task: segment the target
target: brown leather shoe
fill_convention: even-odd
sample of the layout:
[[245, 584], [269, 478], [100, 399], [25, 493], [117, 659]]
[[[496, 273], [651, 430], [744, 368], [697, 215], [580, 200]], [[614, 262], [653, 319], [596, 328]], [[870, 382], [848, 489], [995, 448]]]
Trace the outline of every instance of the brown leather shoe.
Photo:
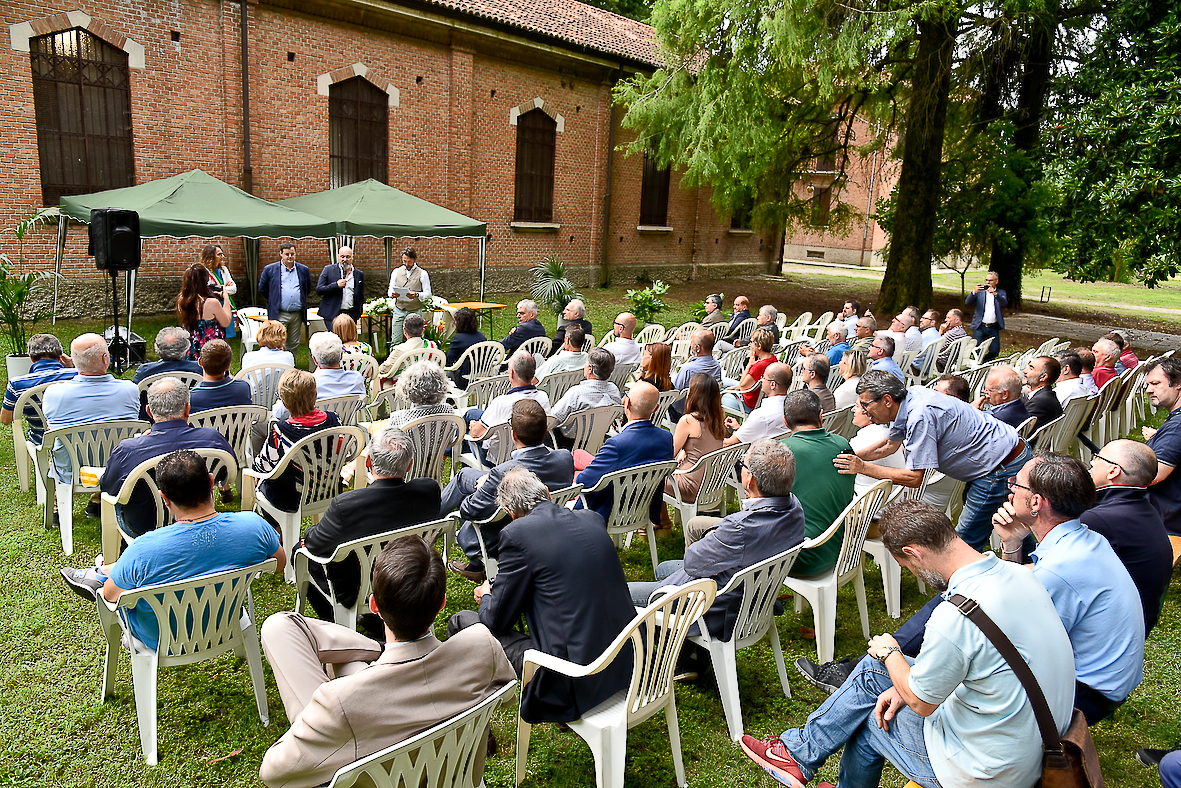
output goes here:
[[459, 575], [477, 584], [482, 583], [486, 580], [486, 574], [482, 567], [476, 566], [470, 563], [464, 563], [455, 559], [447, 563], [449, 569]]

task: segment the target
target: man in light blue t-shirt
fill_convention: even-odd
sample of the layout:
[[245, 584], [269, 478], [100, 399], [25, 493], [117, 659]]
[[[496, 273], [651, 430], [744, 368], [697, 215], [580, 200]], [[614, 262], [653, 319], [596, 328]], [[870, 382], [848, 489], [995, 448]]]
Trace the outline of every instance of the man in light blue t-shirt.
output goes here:
[[[917, 660], [904, 656], [891, 634], [878, 635], [869, 641], [868, 654], [875, 659], [862, 659], [848, 679], [801, 727], [762, 741], [745, 735], [740, 744], [748, 756], [785, 785], [803, 788], [832, 754], [842, 747], [838, 787], [867, 788], [878, 785], [885, 760], [918, 784], [963, 788], [985, 782], [1009, 786], [1032, 786], [1042, 773], [1042, 741], [1026, 691], [986, 636], [951, 604], [939, 604], [930, 617]], [[881, 518], [881, 537], [895, 559], [947, 597], [958, 593], [977, 602], [1028, 662], [1046, 697], [1060, 734], [1065, 732], [1071, 719], [1075, 685], [1071, 645], [1048, 592], [1032, 573], [976, 551], [959, 538], [945, 513], [922, 501], [904, 501], [886, 509]]]
[[[191, 450], [181, 450], [168, 455], [157, 464], [156, 481], [163, 499], [175, 519], [175, 523], [141, 536], [129, 545], [114, 565], [86, 570], [63, 569], [67, 583], [84, 596], [97, 591], [104, 575], [101, 592], [106, 600], [115, 603], [123, 593], [148, 586], [190, 579], [253, 565], [272, 557], [278, 560], [278, 573], [284, 569], [285, 557], [277, 532], [263, 518], [252, 512], [217, 513], [213, 498], [214, 479], [207, 471], [204, 459]], [[148, 605], [141, 601], [132, 610], [129, 618], [132, 634], [150, 648], [157, 649], [159, 636], [156, 618]]]

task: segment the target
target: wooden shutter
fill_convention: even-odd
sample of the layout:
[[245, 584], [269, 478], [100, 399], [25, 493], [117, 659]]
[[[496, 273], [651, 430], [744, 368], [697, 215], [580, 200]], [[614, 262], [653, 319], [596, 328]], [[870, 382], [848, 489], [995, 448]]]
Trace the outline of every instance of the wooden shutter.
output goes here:
[[370, 178], [388, 184], [388, 94], [360, 76], [332, 84], [329, 89], [330, 183], [333, 188], [358, 182]]
[[514, 220], [524, 222], [553, 222], [554, 165], [556, 140], [556, 121], [539, 108], [518, 116], [515, 185], [515, 199]]

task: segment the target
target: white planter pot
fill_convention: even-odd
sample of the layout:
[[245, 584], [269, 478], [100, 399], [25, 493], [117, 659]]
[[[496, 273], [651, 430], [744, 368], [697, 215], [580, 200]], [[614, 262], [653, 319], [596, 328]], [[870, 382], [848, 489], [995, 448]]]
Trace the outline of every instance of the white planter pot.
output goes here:
[[23, 354], [19, 355], [6, 355], [6, 363], [8, 380], [30, 373], [32, 363], [31, 359], [28, 355]]

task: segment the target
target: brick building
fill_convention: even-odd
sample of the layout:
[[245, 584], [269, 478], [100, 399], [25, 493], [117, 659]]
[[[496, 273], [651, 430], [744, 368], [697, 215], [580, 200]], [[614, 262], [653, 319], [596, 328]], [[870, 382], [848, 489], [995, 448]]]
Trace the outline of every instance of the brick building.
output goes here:
[[[0, 222], [5, 228], [65, 195], [131, 185], [198, 168], [266, 199], [283, 199], [371, 177], [488, 223], [488, 289], [523, 288], [529, 265], [556, 254], [571, 266], [578, 285], [608, 279], [620, 285], [650, 278], [765, 271], [779, 252], [778, 238], [731, 226], [731, 218], [714, 215], [708, 190], [680, 188], [679, 177], [615, 150], [631, 139], [610, 99], [614, 81], [656, 65], [650, 27], [572, 0], [301, 0], [138, 2], [111, 0], [12, 1], [3, 10], [9, 33], [0, 92], [5, 136]], [[171, 309], [182, 267], [197, 259], [203, 239], [148, 239], [137, 287], [138, 312]], [[424, 239], [416, 244], [438, 294], [455, 299], [472, 297], [477, 273], [475, 240]], [[92, 314], [98, 278], [86, 251], [85, 230], [76, 227], [68, 238], [61, 315]], [[23, 252], [30, 265], [50, 267], [57, 230], [50, 222], [31, 231]], [[370, 274], [372, 298], [385, 273], [382, 241], [362, 238], [357, 243], [358, 264]], [[308, 239], [298, 243], [299, 259], [317, 272], [328, 260], [327, 243]], [[239, 239], [221, 239], [237, 277], [244, 280], [243, 247]], [[262, 240], [261, 263], [277, 259], [278, 240]], [[0, 250], [16, 252], [7, 233]], [[249, 94], [248, 117], [242, 101], [244, 82]]]

